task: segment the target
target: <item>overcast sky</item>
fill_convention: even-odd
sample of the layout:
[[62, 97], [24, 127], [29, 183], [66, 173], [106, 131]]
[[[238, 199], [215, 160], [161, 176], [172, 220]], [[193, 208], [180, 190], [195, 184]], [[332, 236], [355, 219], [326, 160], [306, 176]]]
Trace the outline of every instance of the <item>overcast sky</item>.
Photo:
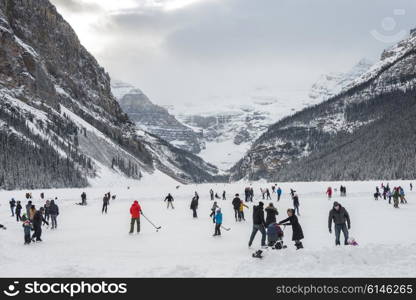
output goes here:
[[235, 97], [263, 88], [280, 91], [305, 90], [323, 73], [338, 71], [346, 71], [362, 58], [378, 59], [381, 51], [402, 38], [411, 28], [416, 27], [416, 1], [410, 0], [188, 0], [50, 0], [57, 6], [58, 10], [74, 28], [83, 44], [98, 60], [111, 76], [133, 84], [142, 89], [155, 103], [168, 104], [209, 101], [211, 97], [224, 95]]

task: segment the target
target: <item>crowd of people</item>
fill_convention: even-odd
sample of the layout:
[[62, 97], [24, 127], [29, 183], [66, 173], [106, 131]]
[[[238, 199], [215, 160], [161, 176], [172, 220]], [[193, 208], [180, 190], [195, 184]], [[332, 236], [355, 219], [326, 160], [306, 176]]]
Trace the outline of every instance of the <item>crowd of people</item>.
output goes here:
[[[289, 225], [292, 229], [292, 240], [296, 249], [302, 249], [304, 236], [299, 219], [300, 215], [300, 204], [298, 192], [290, 188], [288, 193], [293, 205], [285, 211], [288, 216], [278, 221], [279, 212], [275, 204], [271, 201], [266, 207], [263, 201], [259, 201], [257, 205], [248, 206], [248, 202], [254, 202], [254, 190], [251, 186], [244, 189], [245, 197], [243, 201], [237, 192], [231, 202], [236, 223], [246, 221], [244, 211], [252, 208], [252, 229], [248, 241], [248, 246], [251, 247], [258, 232], [261, 234], [260, 246], [275, 249], [281, 249], [286, 247], [283, 243], [284, 230]], [[58, 223], [59, 210], [57, 198], [47, 200], [42, 192], [39, 199], [45, 203], [38, 208], [33, 204], [32, 193], [26, 193], [27, 203], [23, 206], [22, 201], [13, 199], [9, 200], [11, 216], [15, 218], [17, 222], [21, 222], [24, 234], [24, 244], [42, 241], [42, 227], [46, 226], [52, 230], [57, 229]], [[341, 245], [341, 233], [343, 236], [343, 245], [355, 245], [356, 241], [348, 236], [351, 225], [350, 216], [346, 208], [336, 201], [334, 201], [328, 216], [328, 229], [330, 234], [335, 230], [335, 245]], [[382, 182], [381, 187], [377, 186], [374, 195], [375, 200], [383, 199], [396, 208], [401, 204], [407, 204], [405, 192], [401, 186], [390, 188], [389, 184], [385, 185]], [[214, 237], [221, 236], [221, 228], [229, 229], [223, 226], [223, 213], [218, 202], [214, 201], [209, 216], [214, 224]], [[131, 220], [129, 234], [133, 233], [136, 226], [136, 232], [140, 233], [140, 218], [144, 212], [136, 199], [130, 207]], [[283, 190], [275, 184], [269, 188], [260, 188], [261, 200], [272, 200], [270, 190], [276, 194], [277, 205], [283, 195]], [[195, 192], [191, 200], [190, 207], [193, 218], [198, 219], [199, 194]], [[103, 198], [102, 214], [107, 214], [110, 200], [117, 197], [107, 192]], [[167, 204], [166, 209], [173, 209], [174, 198], [170, 192], [164, 199]], [[222, 198], [210, 188], [209, 195], [211, 200], [218, 198], [226, 201], [226, 190], [222, 194]], [[83, 206], [87, 205], [87, 196], [84, 191], [81, 195], [81, 202], [76, 204]], [[328, 186], [326, 193], [328, 199], [332, 199], [335, 190]], [[341, 185], [339, 190], [341, 197], [346, 197], [346, 187]], [[261, 257], [261, 251], [255, 253], [254, 257]], [[4, 225], [0, 224], [0, 228], [7, 229]], [[413, 187], [411, 183], [410, 187], [411, 191]]]
[[[393, 204], [394, 209], [395, 208], [399, 208], [399, 204], [408, 204], [405, 193], [404, 188], [400, 186], [394, 187], [391, 189], [388, 183], [385, 186], [382, 182], [380, 187], [376, 186], [376, 191], [374, 194], [374, 199], [377, 200], [382, 199], [387, 200], [388, 198], [388, 204]], [[413, 188], [413, 186], [411, 182], [410, 184], [410, 190], [414, 189]]]
[[33, 204], [33, 197], [31, 193], [26, 193], [25, 198], [26, 196], [27, 204], [23, 207], [21, 201], [13, 198], [9, 201], [9, 205], [11, 213], [11, 217], [15, 218], [17, 222], [21, 222], [22, 224], [24, 235], [24, 244], [27, 245], [33, 242], [42, 242], [42, 226], [45, 225], [52, 230], [57, 229], [58, 224], [57, 220], [59, 213], [59, 208], [57, 204], [57, 198], [45, 200], [44, 192], [40, 194], [40, 201], [45, 201], [43, 205], [38, 208]]

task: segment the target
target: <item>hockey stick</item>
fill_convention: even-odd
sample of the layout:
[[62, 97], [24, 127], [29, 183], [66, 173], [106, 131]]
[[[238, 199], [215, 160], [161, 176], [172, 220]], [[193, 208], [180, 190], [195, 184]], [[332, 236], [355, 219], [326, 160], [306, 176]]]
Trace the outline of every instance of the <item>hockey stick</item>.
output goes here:
[[161, 230], [161, 226], [157, 226], [153, 223], [142, 213], [140, 214], [153, 226], [156, 230], [157, 232], [160, 228]]
[[227, 228], [222, 225], [221, 224], [221, 228], [227, 231], [231, 230], [231, 228]]

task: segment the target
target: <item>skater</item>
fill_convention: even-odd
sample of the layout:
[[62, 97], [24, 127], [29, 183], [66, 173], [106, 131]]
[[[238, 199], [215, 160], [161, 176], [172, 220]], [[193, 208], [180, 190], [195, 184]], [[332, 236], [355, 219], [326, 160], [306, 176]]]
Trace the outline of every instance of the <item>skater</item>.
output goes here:
[[32, 201], [29, 200], [26, 205], [25, 207], [26, 211], [26, 214], [29, 219], [30, 212], [30, 209], [32, 205]]
[[79, 205], [87, 205], [87, 196], [85, 192], [84, 191], [81, 195], [81, 204]]
[[348, 245], [348, 237], [349, 233], [348, 231], [351, 227], [349, 214], [348, 214], [347, 210], [343, 207], [337, 202], [335, 201], [333, 205], [333, 207], [329, 212], [328, 222], [329, 232], [332, 233], [332, 221], [335, 225], [335, 234], [336, 238], [335, 243], [336, 245], [340, 245], [340, 234], [342, 230], [344, 237], [344, 245]]
[[235, 215], [235, 217], [236, 223], [239, 219], [239, 215], [240, 205], [242, 201], [241, 200], [239, 197], [239, 194], [236, 194], [234, 200], [233, 198], [232, 204], [234, 209]]
[[226, 191], [224, 190], [222, 194], [222, 200], [226, 200]]
[[56, 205], [54, 200], [51, 200], [50, 203], [49, 208], [49, 212], [51, 219], [52, 224], [51, 225], [51, 229], [56, 229], [57, 227], [57, 217], [59, 214], [59, 209], [58, 205]]
[[213, 221], [214, 224], [215, 222], [215, 214], [218, 207], [219, 209], [219, 206], [218, 206], [216, 201], [215, 200], [211, 209], [211, 212], [210, 217], [212, 217]]
[[266, 192], [266, 198], [267, 200], [271, 200], [271, 197], [269, 189], [267, 187]]
[[22, 218], [21, 219], [23, 223], [22, 225], [24, 230], [24, 244], [27, 245], [31, 243], [31, 236], [30, 236], [32, 228], [32, 225], [29, 219], [28, 219], [26, 214], [23, 214]]
[[327, 196], [328, 196], [328, 200], [331, 200], [332, 196], [332, 188], [330, 187], [329, 186], [326, 192]]
[[135, 200], [130, 209], [131, 218], [130, 227], [130, 234], [133, 234], [134, 230], [134, 225], [136, 222], [137, 226], [137, 233], [141, 232], [140, 231], [140, 216], [142, 212], [141, 208], [137, 200]]
[[267, 228], [268, 226], [269, 225], [273, 223], [276, 223], [276, 216], [278, 215], [278, 211], [277, 210], [274, 206], [273, 203], [269, 203], [269, 205], [265, 208], [266, 214], [266, 220], [265, 224]]
[[277, 197], [277, 201], [281, 201], [280, 200], [282, 194], [282, 190], [279, 186], [278, 189], [276, 191]]
[[50, 200], [46, 200], [46, 202], [44, 206], [45, 212], [45, 218], [49, 223], [50, 217], [50, 209], [49, 211], [50, 205]]
[[404, 189], [400, 186], [399, 186], [400, 202], [402, 204], [407, 204], [407, 199], [406, 201]]
[[276, 185], [272, 185], [271, 189], [272, 187], [272, 193], [275, 193], [276, 187]]
[[297, 250], [302, 249], [303, 245], [301, 241], [304, 238], [303, 231], [296, 215], [295, 214], [295, 210], [293, 209], [289, 209], [287, 210], [288, 218], [285, 219], [279, 222], [278, 225], [291, 226], [292, 226], [292, 241], [295, 241], [295, 245]]
[[295, 192], [295, 196], [294, 194], [292, 201], [293, 199], [293, 204], [295, 212], [296, 212], [297, 216], [300, 216], [299, 209], [300, 204], [299, 203], [299, 198], [297, 194]]
[[193, 212], [193, 218], [197, 218], [197, 214], [198, 202], [199, 196], [198, 198], [197, 193], [195, 193], [194, 197], [192, 199], [190, 206], [190, 208]]
[[253, 227], [248, 246], [251, 247], [253, 241], [258, 231], [260, 231], [262, 235], [261, 242], [261, 246], [264, 247], [266, 242], [266, 235], [265, 226], [264, 213], [263, 206], [264, 208], [264, 203], [260, 201], [258, 205], [257, 206], [253, 206]]
[[250, 208], [248, 206], [244, 204], [244, 202], [240, 200], [240, 204], [238, 216], [238, 220], [241, 222], [241, 221], [245, 221], [244, 212], [244, 207], [248, 209]]
[[245, 189], [245, 202], [249, 202], [250, 198], [250, 189], [251, 188], [247, 187]]
[[413, 187], [413, 185], [414, 184], [410, 183], [410, 191], [412, 191]]
[[295, 190], [291, 189], [290, 190], [291, 197], [293, 197], [296, 192]]
[[170, 193], [169, 192], [164, 201], [166, 202], [167, 200], [167, 208], [168, 210], [170, 205], [173, 210], [174, 208], [173, 203], [171, 203], [175, 200], [174, 199]]
[[109, 206], [109, 200], [110, 200], [108, 196], [108, 194], [105, 194], [103, 198], [102, 215], [105, 212], [107, 215], [108, 204]]
[[261, 193], [262, 195], [262, 199], [265, 200], [265, 198], [266, 190], [262, 188], [260, 188]]
[[21, 219], [21, 212], [22, 208], [21, 201], [17, 201], [17, 204], [15, 210], [16, 220], [18, 223]]
[[392, 196], [393, 198], [394, 208], [399, 208], [399, 201], [400, 193], [397, 187], [395, 187], [393, 191], [393, 195]]
[[221, 230], [220, 230], [222, 223], [223, 216], [220, 208], [219, 207], [216, 211], [215, 218], [215, 231], [213, 236], [220, 236], [221, 234]]
[[254, 190], [252, 186], [250, 189], [250, 201], [253, 202], [254, 196]]
[[212, 202], [214, 199], [214, 192], [211, 188], [209, 192], [210, 194], [210, 198]]
[[35, 216], [36, 210], [35, 205], [31, 205], [31, 206], [29, 210], [29, 218], [33, 223], [34, 214]]
[[14, 217], [15, 216], [15, 212], [16, 202], [14, 198], [13, 198], [9, 201], [10, 207], [11, 213], [12, 213], [11, 217]]
[[44, 209], [42, 206], [35, 214], [32, 222], [34, 230], [34, 233], [32, 237], [32, 242], [40, 242], [42, 241], [41, 237], [42, 233], [42, 222], [47, 224], [48, 225], [50, 224], [43, 218]]

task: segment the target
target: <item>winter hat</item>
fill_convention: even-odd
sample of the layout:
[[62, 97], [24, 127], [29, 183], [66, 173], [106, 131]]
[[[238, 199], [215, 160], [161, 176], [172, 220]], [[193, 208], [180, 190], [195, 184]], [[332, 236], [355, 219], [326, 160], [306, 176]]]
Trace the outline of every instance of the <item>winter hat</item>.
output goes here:
[[333, 204], [333, 207], [340, 206], [340, 202], [339, 204], [336, 200]]
[[260, 207], [263, 207], [264, 205], [264, 203], [260, 201], [259, 204]]
[[217, 210], [217, 213], [219, 213], [221, 212], [221, 208], [217, 208], [216, 212]]
[[240, 197], [239, 196], [238, 192], [237, 194], [235, 194], [236, 197]]

